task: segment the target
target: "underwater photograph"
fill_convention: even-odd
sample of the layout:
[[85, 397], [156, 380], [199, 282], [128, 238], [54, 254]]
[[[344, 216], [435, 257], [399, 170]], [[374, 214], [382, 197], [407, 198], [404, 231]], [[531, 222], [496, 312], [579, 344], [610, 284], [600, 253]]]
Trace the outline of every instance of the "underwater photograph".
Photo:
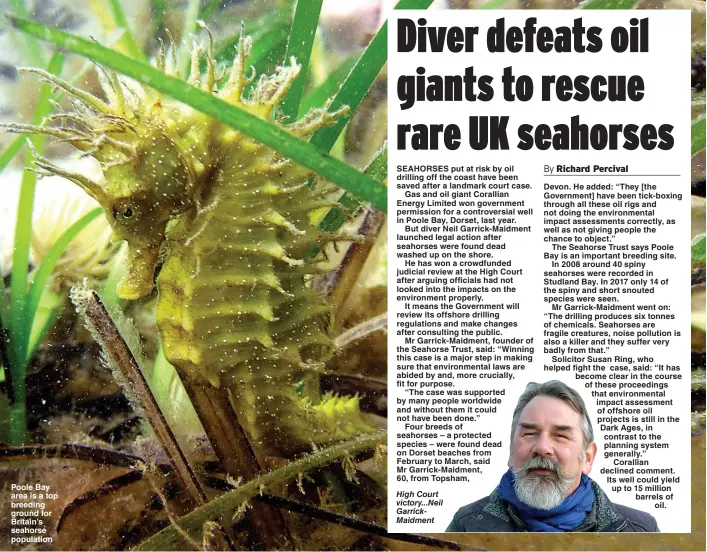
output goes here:
[[[705, 0], [175, 0], [0, 0], [0, 495], [0, 550], [705, 550]], [[691, 275], [692, 532], [688, 534], [388, 534], [387, 529], [387, 109], [387, 15], [393, 8], [422, 10], [555, 9], [687, 9], [692, 20]]]

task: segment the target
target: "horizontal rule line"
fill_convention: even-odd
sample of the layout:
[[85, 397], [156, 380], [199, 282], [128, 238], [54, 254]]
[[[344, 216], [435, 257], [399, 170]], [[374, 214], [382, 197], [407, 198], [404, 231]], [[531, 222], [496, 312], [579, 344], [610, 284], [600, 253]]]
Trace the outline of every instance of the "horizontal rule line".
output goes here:
[[582, 176], [587, 177], [607, 176], [636, 177], [679, 177], [682, 175], [676, 174], [625, 174], [619, 173], [601, 174], [572, 174], [568, 173], [566, 174], [544, 174], [543, 177], [559, 177], [563, 176], [580, 177]]

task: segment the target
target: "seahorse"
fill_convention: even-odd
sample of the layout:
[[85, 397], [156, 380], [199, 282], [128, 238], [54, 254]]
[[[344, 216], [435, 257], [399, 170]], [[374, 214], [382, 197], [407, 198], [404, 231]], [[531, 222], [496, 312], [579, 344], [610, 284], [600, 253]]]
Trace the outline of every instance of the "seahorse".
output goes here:
[[[98, 67], [105, 100], [76, 88], [47, 72], [27, 68], [71, 95], [74, 112], [53, 114], [42, 126], [9, 125], [10, 130], [46, 134], [65, 141], [100, 163], [105, 181], [100, 183], [62, 169], [38, 155], [35, 163], [40, 172], [61, 175], [80, 186], [101, 205], [116, 236], [127, 242], [128, 252], [124, 276], [117, 286], [119, 297], [136, 300], [152, 292], [157, 268], [157, 324], [166, 357], [184, 378], [231, 390], [239, 418], [254, 442], [263, 443], [267, 452], [287, 456], [317, 446], [373, 430], [361, 416], [357, 396], [319, 396], [318, 376], [332, 353], [333, 312], [324, 298], [308, 287], [306, 279], [319, 270], [310, 252], [342, 237], [323, 233], [309, 220], [312, 211], [328, 206], [327, 191], [307, 186], [315, 174], [248, 136], [166, 96]], [[277, 120], [277, 108], [300, 69], [294, 58], [269, 76], [261, 76], [246, 95], [255, 75], [246, 76], [246, 60], [251, 48], [251, 38], [242, 36], [227, 81], [218, 89], [212, 46], [193, 48], [188, 82], [263, 119]], [[293, 124], [281, 126], [302, 139], [325, 125], [331, 124], [346, 111], [314, 108]], [[175, 58], [162, 48], [155, 63], [165, 74], [178, 75]], [[201, 58], [206, 57], [206, 73], [199, 72]]]

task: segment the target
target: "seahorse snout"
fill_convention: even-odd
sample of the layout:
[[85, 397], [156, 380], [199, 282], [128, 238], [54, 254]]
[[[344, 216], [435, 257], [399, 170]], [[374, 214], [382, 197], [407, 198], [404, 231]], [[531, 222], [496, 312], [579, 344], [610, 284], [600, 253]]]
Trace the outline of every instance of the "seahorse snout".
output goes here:
[[137, 300], [149, 294], [152, 290], [154, 286], [154, 276], [159, 257], [160, 246], [148, 246], [135, 247], [128, 243], [128, 255], [125, 266], [125, 272], [117, 287], [118, 296], [127, 300]]

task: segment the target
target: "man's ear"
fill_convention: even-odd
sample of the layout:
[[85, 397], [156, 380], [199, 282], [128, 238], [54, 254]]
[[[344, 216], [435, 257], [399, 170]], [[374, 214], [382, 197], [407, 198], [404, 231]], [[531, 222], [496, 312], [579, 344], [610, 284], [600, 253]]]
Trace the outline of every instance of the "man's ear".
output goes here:
[[591, 472], [594, 460], [596, 456], [597, 450], [596, 443], [592, 442], [587, 449], [585, 453], [585, 462], [582, 471], [583, 474], [587, 475]]

